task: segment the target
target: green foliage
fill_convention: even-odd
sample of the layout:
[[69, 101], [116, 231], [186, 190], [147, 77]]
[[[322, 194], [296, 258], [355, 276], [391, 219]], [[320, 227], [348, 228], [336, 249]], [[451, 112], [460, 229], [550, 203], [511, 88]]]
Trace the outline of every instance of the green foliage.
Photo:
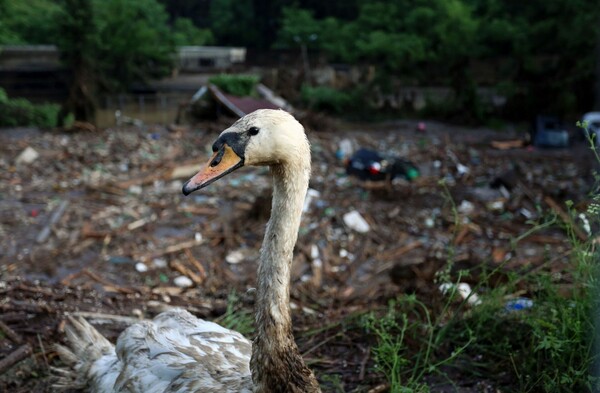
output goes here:
[[250, 75], [228, 74], [218, 74], [220, 75], [213, 76], [209, 78], [209, 82], [215, 85], [226, 93], [238, 96], [251, 96], [256, 95], [255, 88], [260, 79], [258, 76]]
[[382, 91], [388, 91], [392, 79], [413, 84], [436, 84], [449, 86], [454, 90], [453, 101], [445, 107], [451, 118], [463, 113], [480, 122], [486, 117], [486, 110], [477, 99], [477, 75], [471, 75], [475, 60], [494, 67], [494, 79], [501, 89], [509, 83], [519, 87], [509, 92], [506, 111], [516, 117], [529, 118], [538, 112], [563, 114], [577, 112], [590, 105], [594, 77], [595, 47], [600, 36], [600, 7], [590, 0], [533, 0], [522, 6], [496, 0], [379, 0], [372, 2], [357, 2], [357, 13], [347, 20], [330, 16], [320, 19], [315, 17], [324, 6], [311, 4], [310, 8], [283, 8], [280, 27], [276, 43], [277, 47], [297, 48], [301, 44], [326, 53], [331, 61], [358, 62], [375, 65], [378, 74], [374, 81]]
[[0, 127], [31, 126], [35, 126], [45, 128], [50, 128], [56, 125], [59, 106], [55, 104], [34, 104], [27, 100], [22, 98], [11, 99], [7, 97], [6, 92], [0, 87], [0, 113], [3, 113], [0, 117]]
[[324, 86], [312, 87], [307, 85], [303, 85], [301, 91], [301, 99], [307, 107], [313, 110], [322, 111], [340, 114], [346, 110], [354, 107], [358, 107], [361, 101], [362, 96], [359, 91], [351, 92], [345, 92]]
[[455, 348], [449, 356], [441, 357], [434, 354], [445, 340], [446, 329], [440, 328], [437, 321], [432, 320], [429, 309], [414, 296], [409, 296], [390, 302], [386, 314], [380, 316], [373, 313], [367, 314], [362, 321], [365, 329], [376, 337], [377, 343], [372, 349], [376, 364], [376, 368], [385, 375], [390, 385], [390, 393], [411, 393], [430, 392], [423, 379], [427, 375], [441, 372], [440, 367], [450, 363], [464, 352], [470, 343], [470, 339], [461, 346]]
[[203, 45], [209, 45], [214, 43], [214, 37], [211, 31], [207, 29], [200, 29], [196, 27], [190, 19], [184, 18], [175, 19], [173, 30], [174, 41], [177, 46], [194, 45], [202, 46]]
[[255, 15], [253, 1], [249, 0], [212, 0], [210, 6], [210, 11], [211, 29], [216, 38], [219, 43], [226, 45], [256, 46], [256, 43], [261, 39], [256, 28], [257, 19]]
[[165, 75], [169, 73], [172, 63], [172, 54], [174, 50], [174, 44], [168, 24], [168, 16], [162, 5], [155, 0], [141, 0], [137, 1], [129, 0], [93, 0], [95, 13], [94, 20], [98, 34], [96, 53], [96, 66], [105, 84], [110, 88], [129, 87], [131, 83]]
[[0, 0], [0, 45], [27, 44], [53, 44], [57, 38], [57, 34], [55, 21], [60, 10], [60, 6], [57, 1], [47, 0], [13, 1], [7, 0]]
[[239, 305], [240, 301], [239, 297], [235, 291], [233, 291], [228, 295], [227, 308], [225, 313], [215, 321], [224, 327], [238, 332], [245, 336], [250, 336], [254, 331], [254, 324], [253, 313], [246, 309], [244, 309]]

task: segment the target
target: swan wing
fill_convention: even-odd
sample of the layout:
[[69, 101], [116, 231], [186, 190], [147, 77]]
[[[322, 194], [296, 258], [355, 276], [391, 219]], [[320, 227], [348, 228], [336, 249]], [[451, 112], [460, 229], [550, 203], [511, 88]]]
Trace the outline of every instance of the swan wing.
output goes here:
[[182, 309], [175, 309], [159, 314], [153, 321], [142, 321], [131, 326], [120, 335], [116, 345], [116, 352], [122, 367], [114, 386], [114, 392], [180, 393], [201, 392], [206, 393], [219, 392], [228, 393], [251, 392], [252, 386], [249, 364], [251, 353], [251, 342], [237, 332], [224, 328], [217, 324], [199, 319]]

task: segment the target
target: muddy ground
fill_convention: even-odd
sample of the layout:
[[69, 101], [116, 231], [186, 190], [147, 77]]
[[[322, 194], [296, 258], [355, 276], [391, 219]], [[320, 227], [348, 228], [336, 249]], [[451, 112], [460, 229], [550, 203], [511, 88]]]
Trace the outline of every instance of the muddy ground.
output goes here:
[[[209, 157], [209, 146], [230, 120], [224, 119], [194, 127], [126, 126], [98, 131], [42, 131], [35, 129], [0, 129], [0, 323], [0, 359], [25, 358], [14, 366], [0, 370], [0, 392], [51, 392], [48, 368], [59, 363], [52, 346], [63, 339], [65, 314], [74, 313], [86, 316], [112, 341], [133, 320], [151, 317], [172, 306], [182, 306], [202, 318], [217, 320], [227, 311], [228, 296], [235, 291], [237, 300], [228, 302], [240, 313], [252, 310], [257, 255], [270, 207], [270, 183], [268, 170], [245, 168], [186, 198], [180, 192], [182, 184]], [[351, 323], [357, 315], [384, 309], [389, 300], [406, 293], [415, 293], [432, 304], [441, 298], [435, 273], [443, 269], [451, 253], [455, 271], [466, 269], [474, 273], [464, 281], [475, 286], [480, 269], [501, 266], [498, 283], [507, 271], [562, 270], [569, 261], [569, 244], [565, 232], [555, 227], [524, 237], [514, 249], [511, 240], [523, 234], [549, 212], [560, 213], [566, 200], [574, 200], [576, 209], [585, 210], [592, 184], [593, 157], [582, 141], [572, 148], [551, 150], [523, 147], [501, 150], [491, 146], [491, 141], [523, 139], [523, 130], [468, 129], [428, 121], [426, 132], [416, 131], [416, 121], [391, 121], [377, 124], [337, 123], [336, 129], [308, 133], [314, 150], [311, 188], [318, 192], [305, 211], [295, 256], [291, 294], [295, 332], [300, 349], [328, 391], [340, 391], [332, 381], [339, 381], [346, 392], [386, 391], [385, 379], [375, 371], [370, 349], [374, 341], [359, 324]], [[362, 183], [346, 176], [336, 153], [342, 139], [348, 139], [356, 147], [367, 147], [412, 160], [420, 169], [421, 177], [412, 182], [396, 181], [390, 186]], [[431, 381], [431, 391], [494, 391], [509, 382], [475, 380], [453, 375], [455, 386]], [[344, 222], [344, 214], [357, 210], [371, 227], [367, 233], [357, 233]], [[30, 163], [17, 158], [29, 146], [40, 155]], [[527, 296], [526, 287], [517, 295]]]

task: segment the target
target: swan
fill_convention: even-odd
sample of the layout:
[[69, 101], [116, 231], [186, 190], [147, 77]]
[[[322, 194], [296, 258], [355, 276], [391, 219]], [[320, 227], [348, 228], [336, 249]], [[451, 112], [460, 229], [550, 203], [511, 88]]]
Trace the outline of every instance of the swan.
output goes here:
[[119, 336], [115, 347], [84, 319], [70, 317], [66, 332], [67, 344], [57, 346], [57, 351], [66, 367], [55, 370], [58, 377], [55, 388], [82, 388], [98, 393], [121, 392], [133, 392], [272, 393], [278, 392], [309, 393], [322, 392], [315, 377], [303, 360], [293, 337], [289, 299], [290, 273], [294, 247], [297, 240], [303, 204], [308, 187], [311, 161], [309, 143], [302, 126], [292, 115], [282, 110], [263, 109], [244, 116], [222, 132], [212, 147], [214, 153], [205, 167], [184, 184], [182, 192], [187, 195], [202, 188], [243, 166], [270, 166], [273, 182], [272, 213], [267, 225], [258, 264], [255, 316], [257, 333], [253, 344], [237, 332], [224, 328], [217, 324], [199, 319], [182, 309], [173, 309], [160, 314], [150, 321], [142, 321], [129, 327]]

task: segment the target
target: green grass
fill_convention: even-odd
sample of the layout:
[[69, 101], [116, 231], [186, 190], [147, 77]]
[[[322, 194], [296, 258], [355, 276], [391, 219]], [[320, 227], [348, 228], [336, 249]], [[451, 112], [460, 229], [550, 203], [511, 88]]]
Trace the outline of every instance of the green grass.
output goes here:
[[228, 301], [226, 311], [223, 315], [214, 321], [224, 327], [238, 332], [247, 337], [250, 337], [254, 332], [254, 320], [252, 311], [244, 308], [240, 303], [240, 299], [236, 292], [232, 291], [228, 296]]

